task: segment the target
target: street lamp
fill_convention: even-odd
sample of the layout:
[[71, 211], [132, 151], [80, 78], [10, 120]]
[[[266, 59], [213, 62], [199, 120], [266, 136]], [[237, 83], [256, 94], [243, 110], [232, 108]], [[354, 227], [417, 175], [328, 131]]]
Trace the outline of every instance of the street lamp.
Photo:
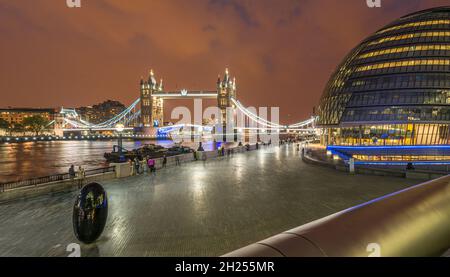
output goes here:
[[122, 124], [117, 124], [115, 127], [115, 128], [119, 135], [118, 140], [118, 148], [119, 158], [119, 162], [123, 162], [125, 161], [125, 157], [123, 156], [122, 149], [122, 133], [124, 130], [124, 125]]

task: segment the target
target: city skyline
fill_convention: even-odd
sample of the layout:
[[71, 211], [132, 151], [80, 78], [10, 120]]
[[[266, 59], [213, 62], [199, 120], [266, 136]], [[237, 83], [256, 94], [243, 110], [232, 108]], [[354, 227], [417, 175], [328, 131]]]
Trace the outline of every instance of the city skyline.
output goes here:
[[[158, 78], [163, 78], [166, 90], [195, 89], [214, 89], [217, 77], [227, 66], [237, 78], [238, 93], [244, 104], [250, 106], [280, 106], [280, 122], [292, 123], [312, 115], [312, 107], [317, 106], [326, 83], [344, 55], [364, 38], [405, 13], [448, 4], [447, 1], [405, 1], [383, 0], [381, 8], [368, 8], [364, 0], [340, 1], [286, 1], [281, 5], [274, 1], [199, 1], [134, 1], [130, 4], [119, 1], [83, 1], [82, 9], [68, 9], [63, 1], [36, 1], [32, 3], [0, 0], [0, 18], [5, 24], [1, 27], [3, 35], [0, 46], [3, 63], [0, 67], [2, 106], [27, 107], [76, 107], [113, 99], [128, 105], [138, 97], [140, 76], [146, 78], [150, 69], [154, 70]], [[170, 101], [167, 108], [179, 105], [179, 101]]]

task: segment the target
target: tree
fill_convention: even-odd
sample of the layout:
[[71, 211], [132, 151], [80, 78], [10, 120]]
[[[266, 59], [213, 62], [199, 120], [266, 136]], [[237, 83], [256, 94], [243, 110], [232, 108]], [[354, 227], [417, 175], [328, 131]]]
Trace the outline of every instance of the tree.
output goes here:
[[0, 118], [0, 129], [4, 130], [8, 130], [10, 125], [8, 121], [7, 121], [2, 118]]
[[50, 122], [46, 119], [44, 117], [40, 116], [36, 115], [38, 116], [34, 116], [26, 118], [23, 121], [23, 125], [27, 128], [34, 132], [35, 132], [36, 136], [38, 136], [40, 132], [44, 131], [46, 129]]
[[0, 129], [2, 129], [8, 133], [8, 136], [11, 136], [13, 131], [14, 131], [14, 125], [11, 123], [3, 119], [0, 119]]
[[15, 123], [14, 125], [10, 125], [9, 130], [9, 136], [10, 134], [10, 137], [12, 132], [19, 133], [23, 133], [25, 131], [25, 127], [24, 125], [19, 123]]

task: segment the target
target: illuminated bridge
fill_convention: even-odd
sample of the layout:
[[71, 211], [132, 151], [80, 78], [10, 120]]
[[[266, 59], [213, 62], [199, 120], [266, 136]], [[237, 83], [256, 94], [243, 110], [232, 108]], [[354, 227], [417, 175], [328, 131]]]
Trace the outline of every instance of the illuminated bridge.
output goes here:
[[[271, 121], [264, 116], [258, 114], [257, 109], [247, 107], [238, 100], [236, 94], [236, 80], [231, 78], [227, 69], [222, 81], [219, 75], [215, 91], [207, 90], [203, 91], [199, 90], [164, 91], [162, 80], [158, 83], [152, 70], [147, 80], [141, 80], [140, 87], [140, 97], [119, 114], [104, 122], [95, 124], [82, 119], [80, 115], [74, 109], [62, 109], [59, 116], [54, 123], [56, 131], [60, 133], [74, 131], [102, 131], [115, 130], [118, 124], [123, 124], [126, 130], [133, 131], [143, 134], [169, 134], [183, 130], [188, 130], [196, 132], [218, 133], [254, 132], [297, 132], [301, 134], [315, 135], [316, 131], [314, 117], [289, 125], [283, 125], [279, 124], [277, 115], [271, 110]], [[205, 113], [214, 118], [213, 123], [207, 124], [201, 122], [191, 122], [190, 116], [177, 124], [164, 126], [164, 101], [174, 99], [217, 99], [217, 106], [208, 108]]]

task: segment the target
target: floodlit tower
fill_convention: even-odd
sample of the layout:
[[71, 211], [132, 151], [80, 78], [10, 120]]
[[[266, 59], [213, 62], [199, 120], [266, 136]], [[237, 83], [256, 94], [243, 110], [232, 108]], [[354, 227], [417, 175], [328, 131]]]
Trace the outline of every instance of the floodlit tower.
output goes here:
[[220, 124], [222, 125], [223, 140], [226, 141], [230, 138], [225, 134], [228, 134], [236, 131], [232, 125], [234, 113], [227, 114], [227, 110], [231, 108], [235, 108], [231, 98], [236, 98], [236, 82], [234, 78], [232, 79], [230, 76], [228, 69], [226, 69], [225, 74], [222, 81], [220, 78], [220, 74], [217, 83], [217, 91], [218, 107], [221, 113], [221, 120]]
[[236, 98], [236, 82], [235, 78], [231, 79], [229, 73], [228, 68], [227, 70], [226, 68], [225, 73], [223, 80], [221, 80], [220, 75], [219, 75], [217, 83], [218, 101], [218, 106], [221, 111], [222, 119], [222, 124], [226, 125], [227, 119], [226, 114], [227, 108], [234, 107], [233, 102], [232, 104], [231, 98]]
[[152, 80], [154, 80], [153, 71], [152, 69], [149, 74], [149, 76], [148, 80], [141, 79], [141, 84], [140, 88], [141, 94], [140, 93], [141, 114], [140, 127], [147, 128], [152, 127], [152, 101], [153, 84]]
[[150, 70], [149, 76], [147, 80], [141, 78], [140, 87], [141, 95], [140, 93], [141, 101], [141, 114], [140, 127], [146, 128], [159, 127], [163, 125], [163, 99], [159, 97], [154, 96], [155, 93], [163, 91], [163, 83], [162, 78], [159, 84], [157, 82], [153, 70]]

